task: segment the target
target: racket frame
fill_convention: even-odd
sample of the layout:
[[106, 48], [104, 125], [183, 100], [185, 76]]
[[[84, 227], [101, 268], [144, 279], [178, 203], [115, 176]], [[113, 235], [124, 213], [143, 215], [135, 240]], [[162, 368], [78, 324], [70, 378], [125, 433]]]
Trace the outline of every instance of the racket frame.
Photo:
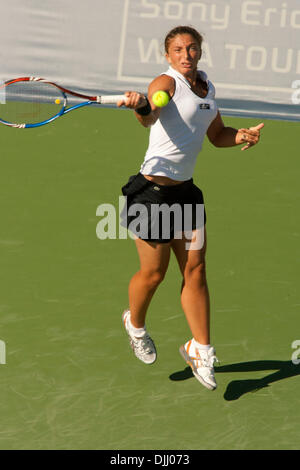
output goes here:
[[[126, 95], [104, 95], [92, 96], [72, 91], [46, 79], [38, 77], [20, 77], [18, 78], [9, 80], [3, 83], [0, 87], [1, 88], [5, 87], [11, 84], [21, 82], [28, 82], [32, 81], [45, 83], [53, 86], [60, 90], [63, 100], [62, 106], [59, 112], [50, 118], [40, 122], [36, 123], [23, 123], [17, 124], [8, 122], [0, 118], [0, 123], [4, 124], [11, 127], [18, 128], [34, 128], [42, 126], [51, 122], [69, 112], [79, 108], [93, 104], [115, 104], [119, 101], [126, 100]], [[67, 108], [67, 94], [79, 98], [86, 99], [86, 101], [76, 104]]]

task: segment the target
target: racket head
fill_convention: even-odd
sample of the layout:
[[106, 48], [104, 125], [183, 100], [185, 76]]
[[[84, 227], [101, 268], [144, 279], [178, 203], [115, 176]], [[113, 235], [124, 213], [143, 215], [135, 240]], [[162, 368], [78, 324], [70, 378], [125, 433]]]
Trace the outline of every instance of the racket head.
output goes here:
[[48, 123], [62, 115], [64, 113], [67, 103], [66, 93], [53, 83], [42, 78], [28, 77], [15, 79], [6, 81], [0, 88], [1, 99], [0, 110], [0, 122], [11, 127], [24, 128], [37, 127]]

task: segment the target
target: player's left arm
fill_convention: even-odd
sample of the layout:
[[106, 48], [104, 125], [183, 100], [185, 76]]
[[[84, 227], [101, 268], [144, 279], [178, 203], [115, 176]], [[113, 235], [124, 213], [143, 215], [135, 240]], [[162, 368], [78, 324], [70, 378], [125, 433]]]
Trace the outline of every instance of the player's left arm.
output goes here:
[[225, 126], [219, 111], [217, 115], [210, 125], [207, 131], [207, 136], [210, 141], [214, 146], [219, 147], [229, 147], [238, 145], [245, 144], [241, 150], [246, 150], [251, 147], [258, 143], [260, 136], [260, 130], [264, 127], [264, 123], [261, 123], [254, 127], [248, 128], [243, 128], [237, 129], [230, 127]]

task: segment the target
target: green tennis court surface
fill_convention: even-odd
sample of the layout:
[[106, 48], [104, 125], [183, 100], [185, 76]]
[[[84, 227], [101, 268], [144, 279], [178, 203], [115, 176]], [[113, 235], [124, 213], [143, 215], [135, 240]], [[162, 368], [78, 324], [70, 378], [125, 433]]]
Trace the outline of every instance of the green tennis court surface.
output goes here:
[[[127, 306], [127, 284], [139, 264], [132, 240], [98, 240], [96, 208], [104, 202], [117, 205], [121, 187], [130, 175], [138, 171], [147, 143], [148, 131], [140, 126], [129, 111], [85, 109], [36, 130], [18, 130], [0, 127], [1, 140], [0, 338], [6, 345], [6, 364], [0, 364], [0, 449], [299, 449], [299, 367], [292, 364], [292, 342], [299, 339], [299, 178], [298, 123], [266, 121], [260, 145], [244, 153], [237, 149], [216, 149], [207, 142], [197, 164], [194, 181], [204, 190], [207, 214], [208, 247], [207, 265], [212, 315], [212, 337], [221, 365], [217, 370], [218, 389], [211, 393], [198, 383], [179, 355], [178, 347], [191, 337], [180, 304], [179, 294], [181, 279], [173, 257], [167, 276], [151, 304], [147, 324], [158, 350], [158, 360], [153, 366], [146, 366], [134, 358], [121, 324], [122, 309]], [[226, 124], [241, 127], [259, 124], [259, 119], [225, 119]]]

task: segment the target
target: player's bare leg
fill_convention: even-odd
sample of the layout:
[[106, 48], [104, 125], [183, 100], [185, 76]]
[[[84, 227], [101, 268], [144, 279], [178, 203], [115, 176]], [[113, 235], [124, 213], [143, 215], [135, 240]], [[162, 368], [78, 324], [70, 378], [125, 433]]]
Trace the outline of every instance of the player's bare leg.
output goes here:
[[149, 243], [137, 238], [135, 241], [140, 261], [140, 269], [132, 278], [129, 285], [129, 303], [131, 315], [131, 323], [137, 328], [142, 328], [145, 324], [145, 319], [148, 307], [153, 296], [157, 288], [164, 278], [166, 272], [168, 267], [170, 256], [170, 243], [165, 243], [161, 244], [157, 243]]
[[198, 250], [188, 250], [187, 247], [189, 241], [185, 238], [181, 239], [174, 239], [171, 246], [176, 256], [183, 278], [181, 293], [181, 301], [184, 312], [194, 338], [198, 342], [202, 344], [210, 344], [210, 304], [209, 293], [206, 276], [205, 262], [206, 244], [206, 230], [205, 232], [204, 246]]
[[158, 286], [163, 279], [169, 263], [170, 255], [170, 244], [165, 244], [149, 243], [137, 238], [136, 245], [140, 260], [140, 269], [132, 278], [129, 285], [129, 309], [124, 311], [122, 317], [124, 325], [128, 335], [131, 346], [137, 358], [147, 364], [151, 364], [155, 361], [157, 356], [155, 345], [147, 331], [145, 325], [145, 319], [147, 310], [151, 300]]
[[189, 364], [195, 376], [200, 383], [210, 390], [214, 390], [217, 386], [214, 375], [214, 362], [217, 361], [214, 348], [210, 344], [210, 303], [205, 268], [206, 238], [206, 230], [205, 235], [204, 243], [201, 249], [187, 249], [187, 239], [172, 240], [172, 248], [176, 256], [183, 276], [183, 280], [181, 294], [181, 303], [193, 336], [193, 338], [180, 347], [180, 352], [185, 361]]

